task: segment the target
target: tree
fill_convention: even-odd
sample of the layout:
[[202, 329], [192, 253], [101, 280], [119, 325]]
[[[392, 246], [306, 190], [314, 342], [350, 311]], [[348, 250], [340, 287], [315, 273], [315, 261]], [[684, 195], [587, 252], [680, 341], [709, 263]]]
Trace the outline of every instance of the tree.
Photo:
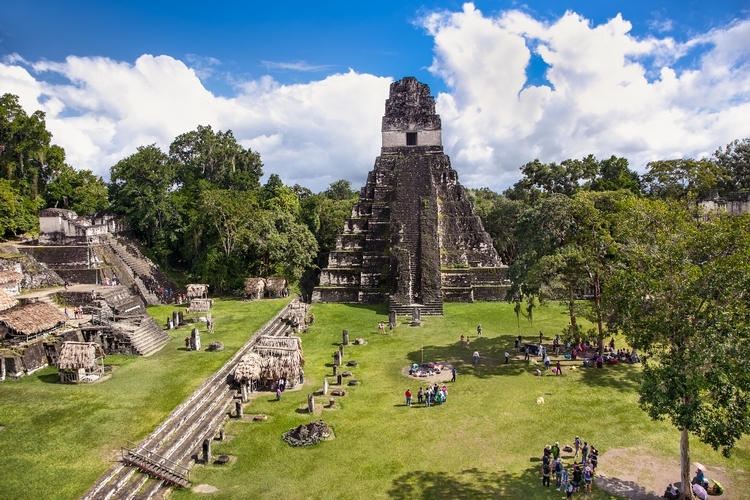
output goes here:
[[172, 190], [176, 181], [174, 164], [168, 161], [168, 157], [154, 144], [148, 146], [138, 148], [136, 153], [120, 161], [111, 168], [109, 190], [113, 210], [127, 217], [133, 230], [164, 259], [168, 251], [167, 240], [177, 237], [168, 230], [179, 215], [173, 202]]
[[90, 170], [84, 170], [78, 171], [68, 165], [63, 163], [59, 169], [54, 173], [46, 187], [45, 196], [48, 207], [58, 207], [72, 210], [81, 215], [92, 214], [107, 209], [109, 206], [107, 186], [101, 177], [97, 176]]
[[486, 187], [474, 191], [470, 191], [471, 199], [477, 214], [481, 219], [485, 229], [492, 238], [493, 244], [503, 263], [510, 265], [516, 258], [518, 254], [518, 242], [516, 237], [517, 223], [527, 206], [522, 200], [510, 199], [504, 195], [496, 194]]
[[196, 130], [185, 133], [175, 138], [170, 147], [169, 153], [170, 159], [177, 167], [176, 173], [178, 185], [191, 187], [198, 179], [204, 179], [224, 189], [247, 190], [256, 188], [262, 173], [262, 164], [259, 154], [238, 144], [231, 130], [214, 132], [211, 126], [198, 126]]
[[38, 230], [38, 212], [43, 206], [43, 200], [40, 198], [33, 200], [28, 197], [21, 194], [18, 189], [13, 186], [11, 182], [5, 179], [0, 179], [0, 237], [13, 236]]
[[[617, 229], [622, 233], [621, 265], [607, 285], [610, 328], [619, 328], [642, 354], [644, 365], [640, 394], [640, 406], [655, 420], [668, 419], [680, 430], [681, 478], [683, 486], [690, 484], [689, 434], [693, 434], [728, 456], [735, 442], [750, 431], [750, 373], [743, 364], [750, 355], [750, 269], [750, 216], [713, 215], [697, 220], [682, 205], [639, 199]], [[683, 498], [691, 498], [692, 493], [683, 491]]]
[[598, 176], [590, 183], [590, 190], [595, 191], [615, 191], [623, 189], [631, 192], [634, 194], [639, 194], [641, 190], [641, 183], [639, 175], [634, 171], [630, 170], [628, 160], [624, 158], [613, 156], [608, 159], [599, 161]]
[[727, 169], [707, 159], [696, 160], [692, 159], [675, 159], [651, 162], [647, 164], [647, 172], [642, 176], [643, 188], [646, 195], [657, 198], [681, 200], [694, 203], [701, 198], [707, 195], [711, 189], [725, 186], [729, 179]]
[[336, 201], [340, 201], [353, 199], [357, 197], [358, 193], [351, 189], [351, 182], [346, 180], [338, 180], [338, 181], [331, 183], [324, 193], [325, 196], [330, 199]]
[[45, 113], [41, 111], [36, 111], [29, 116], [20, 105], [17, 95], [5, 94], [0, 98], [0, 176], [14, 182], [22, 195], [34, 200], [43, 190], [49, 177], [51, 169], [59, 158], [59, 151], [63, 150], [56, 146], [51, 145], [52, 134], [46, 129]]
[[719, 168], [728, 173], [729, 181], [726, 186], [728, 191], [746, 190], [750, 189], [750, 138], [746, 138], [741, 140], [736, 140], [730, 143], [724, 148], [719, 148], [713, 155], [714, 161]]

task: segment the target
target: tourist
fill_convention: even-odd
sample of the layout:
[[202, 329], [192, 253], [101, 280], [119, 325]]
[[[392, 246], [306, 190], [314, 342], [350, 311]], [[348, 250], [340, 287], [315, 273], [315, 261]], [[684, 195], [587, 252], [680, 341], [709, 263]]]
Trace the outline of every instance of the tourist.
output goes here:
[[[565, 490], [569, 484], [569, 476], [567, 470], [563, 466], [561, 476], [562, 474], [561, 488], [557, 488]], [[560, 460], [560, 463], [562, 463], [562, 460]]]
[[598, 450], [593, 446], [591, 446], [591, 450], [589, 453], [589, 462], [592, 468], [592, 470], [595, 474], [598, 464]]
[[474, 351], [473, 356], [473, 364], [476, 365], [478, 364], [479, 360], [479, 355], [478, 351]]
[[550, 486], [550, 465], [548, 461], [544, 462], [543, 461], [542, 470], [542, 485], [548, 487]]
[[460, 337], [460, 347], [463, 347], [464, 343], [464, 337], [463, 333]]
[[586, 493], [591, 491], [592, 479], [592, 471], [591, 467], [586, 466], [584, 471], [584, 475], [585, 489]]
[[574, 468], [572, 482], [574, 489], [575, 492], [578, 492], [582, 481], [583, 475], [581, 470], [579, 466], [575, 464]]
[[557, 371], [557, 375], [562, 375], [561, 366], [560, 360], [557, 360], [556, 365]]
[[431, 399], [432, 395], [431, 393], [431, 389], [428, 385], [426, 392], [425, 390], [424, 398], [425, 397], [424, 403], [425, 401], [425, 407], [430, 407]]
[[189, 350], [190, 346], [190, 339], [189, 337], [185, 337], [184, 341], [185, 343], [186, 350]]
[[301, 367], [300, 369], [299, 376], [299, 382], [300, 384], [304, 384], [304, 372]]
[[582, 449], [582, 463], [585, 464], [588, 458], [589, 450], [589, 446], [588, 444], [585, 440]]
[[422, 387], [420, 387], [418, 393], [418, 404], [422, 404], [424, 399], [424, 392]]
[[516, 339], [517, 342], [516, 347], [520, 349], [521, 348], [522, 340], [522, 336], [523, 335], [519, 334]]
[[64, 313], [67, 319], [68, 317], [69, 319], [69, 315], [67, 307], [64, 308]]
[[470, 346], [470, 341], [471, 343], [469, 336], [466, 337], [466, 342], [465, 344], [468, 349]]
[[456, 370], [455, 366], [451, 368], [452, 377], [451, 381], [454, 382], [456, 381], [457, 370]]
[[674, 487], [672, 483], [670, 483], [666, 489], [663, 497], [669, 500], [677, 500], [679, 497], [679, 491], [678, 489]]
[[482, 326], [480, 323], [477, 327], [477, 330], [478, 336], [482, 337]]
[[692, 484], [698, 484], [702, 486], [703, 486], [707, 485], [708, 481], [706, 480], [704, 472], [702, 468], [698, 467], [696, 471], [696, 476], [692, 479]]
[[576, 436], [574, 441], [574, 445], [575, 451], [574, 460], [577, 458], [579, 453], [580, 449], [582, 443], [579, 437], [580, 436]]
[[408, 387], [405, 393], [406, 402], [406, 406], [411, 406], [412, 398], [412, 394], [409, 388]]
[[443, 401], [447, 401], [448, 390], [445, 384], [444, 384], [441, 389], [441, 390], [443, 397]]
[[530, 347], [526, 346], [524, 348], [524, 360], [529, 360], [529, 348]]
[[701, 500], [708, 500], [707, 490], [702, 486], [698, 484], [694, 484], [692, 487], [693, 493], [695, 496]]
[[[553, 461], [554, 464], [553, 471], [555, 475], [556, 486], [557, 490], [561, 490], [562, 486], [563, 464], [561, 459], [555, 457]], [[553, 455], [554, 457], [554, 452]]]
[[510, 356], [508, 351], [505, 351], [504, 355], [505, 357], [505, 364], [508, 364], [509, 362], [509, 356]]
[[566, 492], [566, 498], [572, 498], [572, 494], [574, 490], [573, 484], [569, 482], [565, 490]]
[[543, 360], [545, 371], [548, 370], [549, 370], [551, 361], [550, 360], [549, 355], [548, 357], [545, 353]]
[[543, 334], [541, 330], [539, 332], [539, 341], [540, 347], [543, 341]]
[[560, 451], [559, 442], [555, 442], [555, 444], [551, 447], [552, 455], [554, 459], [559, 459], [560, 455]]
[[276, 400], [279, 401], [280, 401], [282, 396], [282, 392], [281, 388], [277, 386], [276, 391]]

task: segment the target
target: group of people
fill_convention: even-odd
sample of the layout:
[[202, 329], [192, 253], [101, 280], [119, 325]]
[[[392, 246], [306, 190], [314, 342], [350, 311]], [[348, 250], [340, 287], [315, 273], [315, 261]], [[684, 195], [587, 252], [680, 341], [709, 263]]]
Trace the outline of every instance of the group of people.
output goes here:
[[[709, 494], [715, 495], [719, 495], [723, 494], [724, 490], [723, 486], [718, 481], [714, 480], [709, 481], [702, 466], [698, 465], [696, 469], [696, 473], [691, 482], [691, 489], [695, 497], [703, 500], [707, 500]], [[680, 495], [680, 490], [672, 484], [670, 482], [663, 496], [668, 499], [673, 500], [678, 499]]]
[[[565, 491], [567, 498], [571, 498], [573, 493], [579, 491], [582, 485], [585, 491], [591, 491], [594, 476], [598, 462], [598, 450], [576, 436], [573, 445], [575, 449], [574, 459], [571, 472], [566, 468], [562, 460], [559, 442], [545, 446], [542, 458], [542, 486], [550, 487], [550, 479], [554, 479], [557, 490]], [[577, 462], [580, 453], [581, 461]], [[573, 447], [566, 450], [573, 451]]]
[[[441, 405], [447, 401], [448, 391], [447, 387], [444, 383], [441, 388], [436, 382], [433, 386], [428, 386], [424, 390], [421, 386], [417, 393], [417, 404], [424, 404], [425, 408], [435, 404]], [[408, 387], [405, 393], [406, 406], [412, 406], [413, 394]]]

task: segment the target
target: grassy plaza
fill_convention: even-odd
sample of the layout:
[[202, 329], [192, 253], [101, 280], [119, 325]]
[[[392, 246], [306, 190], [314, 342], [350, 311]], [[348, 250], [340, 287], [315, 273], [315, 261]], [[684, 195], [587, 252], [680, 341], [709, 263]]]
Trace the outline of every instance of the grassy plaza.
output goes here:
[[[315, 323], [302, 337], [306, 362], [304, 387], [285, 392], [280, 402], [271, 393], [260, 393], [245, 406], [246, 419], [230, 419], [225, 428], [228, 440], [213, 443], [213, 455], [226, 454], [233, 458], [228, 465], [196, 465], [191, 472], [192, 483], [216, 486], [217, 492], [207, 496], [187, 490], [173, 492], [173, 497], [250, 498], [563, 498], [565, 494], [541, 486], [541, 455], [544, 445], [559, 441], [562, 447], [579, 435], [600, 449], [600, 468], [604, 467], [609, 449], [636, 449], [653, 457], [679, 457], [679, 434], [668, 422], [653, 422], [637, 406], [638, 365], [619, 364], [601, 369], [564, 367], [564, 376], [533, 376], [537, 366], [516, 357], [512, 342], [519, 333], [530, 342], [543, 330], [547, 344], [567, 323], [566, 312], [554, 305], [535, 309], [533, 325], [522, 317], [519, 325], [509, 303], [446, 304], [444, 317], [424, 317], [421, 328], [400, 322], [391, 334], [378, 334], [377, 323], [388, 319], [386, 306], [314, 305]], [[0, 387], [0, 445], [5, 452], [0, 467], [1, 498], [79, 498], [107, 467], [127, 440], [140, 441], [286, 302], [282, 300], [251, 302], [218, 300], [213, 313], [217, 333], [203, 336], [204, 345], [215, 339], [226, 343], [222, 352], [186, 352], [183, 348], [187, 327], [173, 332], [173, 339], [158, 353], [148, 358], [109, 356], [106, 363], [116, 367], [111, 378], [95, 385], [57, 385], [54, 366]], [[407, 387], [415, 393], [422, 384], [401, 374], [405, 366], [425, 360], [455, 364], [459, 373], [455, 383], [448, 383], [448, 402], [440, 407], [405, 406], [403, 394]], [[345, 347], [344, 361], [357, 360], [352, 377], [362, 382], [336, 401], [335, 407], [310, 416], [306, 409], [307, 395], [321, 389], [326, 376], [333, 385], [332, 361], [344, 328], [349, 330], [351, 340], [362, 336], [368, 344]], [[724, 498], [748, 498], [738, 485], [747, 484], [750, 442], [746, 436], [729, 459], [691, 438], [692, 459], [724, 469], [735, 487]], [[290, 448], [280, 435], [291, 428], [321, 418], [333, 429], [335, 438], [309, 448]], [[171, 312], [172, 306], [161, 306], [148, 310], [161, 323]], [[617, 498], [594, 487], [588, 498]], [[459, 347], [459, 335], [471, 335], [471, 349]], [[253, 422], [248, 416], [262, 412], [269, 417], [265, 422]], [[481, 362], [474, 368], [471, 355], [476, 348]], [[511, 363], [504, 364], [504, 351], [512, 353]], [[483, 337], [475, 336], [478, 323], [483, 325]], [[320, 395], [319, 407], [329, 399]]]

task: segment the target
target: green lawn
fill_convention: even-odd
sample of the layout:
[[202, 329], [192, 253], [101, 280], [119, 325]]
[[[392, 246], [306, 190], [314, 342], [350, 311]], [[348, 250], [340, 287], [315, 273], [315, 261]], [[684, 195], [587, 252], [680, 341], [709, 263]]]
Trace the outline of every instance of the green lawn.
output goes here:
[[[377, 321], [388, 321], [386, 308], [339, 305], [315, 305], [316, 325], [303, 335], [306, 381], [303, 390], [286, 392], [281, 402], [264, 393], [247, 405], [244, 413], [267, 413], [267, 422], [231, 421], [225, 427], [230, 440], [214, 443], [213, 453], [237, 457], [228, 466], [195, 466], [190, 474], [194, 484], [210, 484], [220, 489], [211, 498], [355, 499], [472, 498], [561, 498], [565, 496], [541, 487], [539, 457], [545, 444], [570, 442], [577, 433], [606, 453], [607, 449], [646, 446], [657, 456], [679, 457], [679, 434], [667, 422], [653, 422], [638, 408], [635, 390], [640, 367], [623, 365], [601, 369], [565, 370], [565, 377], [533, 377], [534, 367], [520, 360], [504, 366], [502, 353], [511, 348], [518, 331], [529, 341], [542, 329], [548, 339], [567, 325], [567, 315], [557, 306], [536, 308], [533, 326], [522, 317], [519, 330], [511, 305], [480, 303], [470, 305], [446, 304], [444, 318], [425, 317], [423, 327], [413, 328], [401, 323], [390, 336], [377, 334]], [[0, 450], [0, 498], [78, 498], [104, 472], [125, 440], [139, 441], [286, 302], [276, 300], [256, 302], [218, 301], [214, 313], [217, 339], [226, 342], [227, 351], [194, 353], [182, 350], [186, 329], [180, 330], [163, 350], [149, 358], [117, 356], [107, 360], [118, 367], [111, 379], [97, 385], [73, 386], [56, 384], [54, 368], [0, 386]], [[344, 361], [355, 359], [360, 365], [352, 370], [362, 385], [347, 389], [347, 396], [338, 399], [336, 408], [314, 418], [303, 411], [308, 393], [321, 389], [324, 377], [331, 374], [332, 355], [346, 327], [351, 338], [364, 337], [369, 345], [346, 347]], [[404, 406], [403, 394], [408, 386], [416, 393], [420, 383], [400, 375], [403, 367], [422, 358], [453, 363], [458, 367], [458, 381], [450, 385], [447, 405], [429, 408]], [[738, 487], [748, 478], [737, 470], [750, 468], [750, 439], [744, 438], [730, 460], [691, 439], [692, 459], [724, 468]], [[335, 431], [335, 439], [307, 448], [290, 448], [280, 437], [290, 428], [322, 417]], [[161, 324], [173, 308], [163, 307], [150, 310]], [[472, 335], [472, 349], [458, 347], [459, 335]], [[475, 348], [482, 354], [479, 368], [471, 366], [471, 355]], [[205, 497], [188, 491], [174, 491], [173, 498]], [[485, 335], [476, 341], [476, 327], [481, 321]], [[589, 498], [611, 498], [597, 490]], [[545, 397], [545, 405], [535, 404], [538, 396]], [[212, 336], [203, 336], [206, 346]]]
[[[205, 334], [205, 325], [201, 323], [202, 341], [206, 347], [211, 340], [221, 340], [227, 348], [220, 352], [189, 352], [184, 350], [184, 338], [191, 330], [186, 327], [170, 332], [173, 338], [158, 353], [146, 358], [134, 356], [109, 356], [105, 362], [115, 367], [112, 378], [100, 383], [85, 385], [64, 385], [57, 383], [57, 371], [52, 366], [19, 380], [0, 383], [0, 446], [0, 498], [16, 499], [35, 498], [52, 498], [71, 499], [80, 497], [108, 467], [127, 440], [138, 441], [150, 433], [170, 412], [215, 371], [271, 317], [286, 304], [287, 300], [279, 299], [256, 302], [217, 301], [213, 314], [216, 325], [214, 335]], [[148, 310], [163, 325], [174, 308], [169, 305]]]
[[[470, 498], [564, 498], [562, 494], [541, 487], [539, 458], [545, 444], [571, 442], [577, 433], [604, 451], [612, 448], [647, 446], [656, 454], [679, 457], [679, 435], [668, 423], [652, 422], [637, 406], [636, 385], [638, 366], [619, 365], [602, 369], [565, 370], [565, 377], [534, 377], [532, 365], [518, 360], [504, 366], [503, 355], [519, 331], [511, 305], [482, 303], [470, 305], [446, 304], [444, 318], [425, 317], [422, 328], [399, 325], [390, 336], [377, 334], [377, 321], [387, 321], [387, 309], [337, 305], [315, 305], [316, 324], [303, 338], [307, 382], [303, 390], [285, 393], [280, 403], [266, 393], [247, 405], [245, 413], [266, 413], [269, 420], [257, 423], [231, 421], [226, 427], [231, 439], [214, 445], [212, 453], [236, 456], [236, 461], [227, 466], [196, 466], [190, 474], [194, 484], [208, 484], [220, 488], [211, 498], [357, 499]], [[321, 417], [312, 417], [304, 411], [307, 394], [322, 387], [324, 377], [331, 374], [332, 355], [345, 327], [353, 339], [362, 336], [370, 343], [365, 346], [351, 346], [345, 349], [345, 361], [355, 359], [360, 366], [351, 370], [363, 385], [349, 389], [334, 410], [323, 410]], [[405, 365], [422, 360], [446, 361], [458, 365], [458, 381], [450, 385], [447, 405], [429, 408], [404, 406], [403, 393], [409, 386], [415, 394], [420, 384], [399, 374]], [[290, 428], [322, 417], [334, 430], [336, 439], [308, 448], [291, 448], [282, 441], [281, 434]], [[519, 332], [529, 340], [542, 328], [548, 339], [568, 323], [563, 310], [552, 306], [536, 309], [533, 326], [522, 318]], [[691, 444], [694, 458], [732, 470], [750, 465], [750, 441], [746, 438], [729, 461], [694, 440]], [[460, 334], [471, 334], [473, 341], [471, 350], [457, 346]], [[481, 354], [481, 365], [475, 369], [470, 362], [475, 347]], [[175, 491], [175, 499], [199, 496], [189, 491]], [[485, 336], [474, 341], [477, 323], [482, 322]], [[596, 490], [589, 498], [611, 498]], [[538, 396], [545, 397], [545, 405], [535, 404]]]

